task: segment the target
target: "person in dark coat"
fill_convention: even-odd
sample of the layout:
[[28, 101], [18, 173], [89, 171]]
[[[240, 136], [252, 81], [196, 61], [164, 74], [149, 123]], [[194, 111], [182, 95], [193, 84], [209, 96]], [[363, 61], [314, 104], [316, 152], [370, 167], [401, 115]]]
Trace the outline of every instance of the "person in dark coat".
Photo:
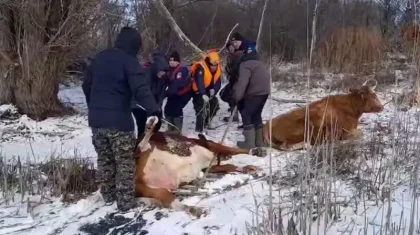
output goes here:
[[167, 84], [168, 75], [170, 71], [169, 62], [167, 58], [164, 54], [157, 52], [159, 53], [154, 53], [152, 56], [153, 60], [151, 66], [150, 72], [151, 86], [152, 93], [154, 94], [156, 100], [160, 107], [162, 107], [164, 99], [165, 99], [165, 91], [167, 87], [168, 83]]
[[[234, 106], [232, 106], [233, 102], [231, 102], [232, 96], [232, 88], [237, 79], [237, 76], [234, 76], [234, 70], [238, 63], [243, 53], [242, 51], [235, 51], [235, 50], [231, 42], [228, 42], [228, 43], [225, 47], [228, 52], [227, 61], [227, 63], [225, 69], [226, 74], [228, 82], [221, 90], [220, 93], [220, 97], [223, 101], [228, 103], [229, 105], [229, 109], [228, 111], [232, 113], [234, 108]], [[238, 110], [234, 113], [233, 120], [234, 122], [238, 122], [239, 120], [238, 114]], [[223, 121], [228, 122], [230, 117], [231, 116], [223, 117]]]
[[236, 103], [241, 114], [243, 125], [243, 134], [245, 138], [245, 141], [238, 141], [237, 146], [243, 148], [264, 147], [263, 134], [262, 112], [271, 89], [270, 80], [268, 70], [264, 64], [260, 59], [259, 54], [251, 47], [246, 54], [242, 57], [239, 68], [239, 74], [237, 82], [233, 85], [233, 99]]
[[[245, 54], [256, 51], [256, 42], [254, 41], [249, 40], [243, 37], [240, 33], [236, 32], [234, 32], [231, 37], [230, 40], [230, 44], [233, 46], [234, 50], [234, 54], [238, 56], [236, 56], [236, 60], [230, 72], [231, 84], [232, 86], [228, 88], [231, 88], [232, 88], [238, 79], [239, 73], [239, 67], [243, 58]], [[237, 127], [242, 130], [243, 126], [243, 124]], [[234, 105], [234, 101], [231, 99], [232, 104], [230, 104], [230, 106]], [[229, 109], [232, 111], [233, 109], [234, 108]], [[225, 117], [225, 121], [228, 120]]]
[[96, 55], [86, 70], [82, 87], [85, 95], [88, 108], [88, 122], [92, 132], [92, 142], [97, 153], [98, 171], [101, 193], [106, 204], [112, 204], [116, 199], [118, 210], [126, 211], [136, 206], [134, 177], [136, 165], [134, 156], [136, 145], [136, 141], [134, 137], [134, 124], [131, 114], [131, 98], [135, 97], [136, 102], [144, 108], [147, 116], [159, 116], [159, 122], [154, 131], [158, 131], [161, 125], [159, 107], [154, 98], [147, 81], [145, 74], [136, 57], [141, 47], [141, 39], [140, 34], [136, 29], [129, 27], [123, 27], [117, 37], [114, 48], [104, 50]]
[[169, 57], [169, 62], [171, 69], [168, 81], [168, 88], [165, 93], [167, 100], [164, 110], [165, 118], [170, 124], [168, 124], [168, 131], [172, 132], [181, 133], [183, 125], [183, 108], [187, 105], [190, 100], [192, 96], [191, 80], [189, 74], [189, 70], [185, 67], [181, 66], [180, 63], [181, 62], [179, 53], [175, 51]]
[[236, 32], [234, 32], [231, 37], [230, 40], [235, 50], [235, 52], [237, 51], [241, 51], [245, 54], [249, 52], [257, 51], [256, 50], [256, 42], [244, 38], [240, 33]]
[[222, 72], [220, 62], [220, 58], [217, 51], [212, 50], [207, 53], [202, 60], [193, 64], [191, 68], [192, 85], [193, 95], [193, 103], [196, 114], [196, 124], [195, 131], [201, 133], [203, 132], [205, 127], [212, 129], [211, 122], [213, 118], [217, 113], [220, 108], [216, 94], [221, 89], [221, 78]]
[[[169, 69], [169, 65], [167, 60], [165, 56], [158, 52], [154, 52], [156, 53], [151, 54], [150, 59], [143, 64], [143, 68], [146, 70], [147, 78], [148, 83], [153, 94], [156, 102], [161, 108], [165, 97], [165, 90], [167, 86], [167, 82], [166, 80]], [[139, 105], [133, 97], [132, 102], [132, 113], [135, 118], [137, 126], [137, 135], [138, 141], [140, 141], [144, 133], [147, 118], [147, 114], [141, 105]]]

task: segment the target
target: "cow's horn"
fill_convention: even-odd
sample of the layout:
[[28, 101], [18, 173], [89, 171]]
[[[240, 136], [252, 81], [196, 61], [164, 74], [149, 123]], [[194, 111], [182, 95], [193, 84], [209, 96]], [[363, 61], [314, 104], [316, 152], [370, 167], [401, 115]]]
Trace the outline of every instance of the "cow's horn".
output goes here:
[[377, 81], [376, 79], [370, 78], [372, 79], [367, 79], [363, 85], [362, 86], [368, 85], [366, 84], [370, 81], [374, 81], [375, 83], [375, 85], [369, 87], [373, 90], [375, 90], [376, 87], [378, 82]]
[[372, 86], [371, 87], [372, 91], [374, 91], [378, 83], [376, 79], [369, 79], [375, 82], [376, 83]]

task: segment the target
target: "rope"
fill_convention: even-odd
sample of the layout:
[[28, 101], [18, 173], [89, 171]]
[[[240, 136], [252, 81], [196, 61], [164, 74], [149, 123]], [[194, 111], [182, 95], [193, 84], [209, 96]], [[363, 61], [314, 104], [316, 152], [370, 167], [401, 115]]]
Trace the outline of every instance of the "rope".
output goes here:
[[[229, 118], [229, 121], [227, 125], [226, 129], [220, 142], [218, 143], [222, 144], [227, 135], [228, 131], [230, 126], [233, 121], [234, 114], [235, 114], [237, 110], [237, 106], [235, 106], [234, 109]], [[202, 187], [206, 181], [207, 176], [214, 161], [217, 157], [218, 156], [214, 156], [210, 162], [209, 166], [207, 168], [201, 181], [198, 182], [198, 187]]]

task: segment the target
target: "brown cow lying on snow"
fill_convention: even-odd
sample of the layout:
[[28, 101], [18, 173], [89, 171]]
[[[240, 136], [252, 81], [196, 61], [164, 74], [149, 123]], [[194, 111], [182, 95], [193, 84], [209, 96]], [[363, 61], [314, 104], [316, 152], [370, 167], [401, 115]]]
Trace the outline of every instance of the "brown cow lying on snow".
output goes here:
[[[363, 113], [377, 113], [382, 111], [383, 107], [375, 92], [377, 81], [372, 79], [375, 83], [372, 87], [367, 84], [370, 80], [367, 80], [360, 88], [349, 88], [349, 94], [332, 95], [309, 104], [309, 133], [311, 145], [318, 144], [325, 140], [341, 140], [359, 138], [361, 134], [358, 129], [359, 120]], [[300, 107], [278, 116], [272, 119], [272, 147], [281, 150], [289, 149], [287, 150], [299, 149], [305, 146], [305, 125], [306, 107]], [[270, 144], [269, 121], [263, 126], [264, 140], [266, 144]]]
[[[143, 139], [138, 145], [136, 156], [136, 193], [138, 197], [143, 197], [153, 199], [154, 204], [158, 204], [168, 208], [185, 211], [198, 216], [202, 214], [202, 210], [196, 207], [188, 206], [183, 204], [177, 200], [171, 191], [177, 189], [180, 184], [187, 183], [203, 177], [203, 169], [207, 168], [214, 157], [225, 157], [240, 154], [250, 154], [259, 156], [263, 156], [265, 152], [261, 148], [247, 149], [233, 148], [207, 140], [201, 135], [199, 139], [188, 138], [180, 135], [158, 132], [153, 134], [152, 131], [158, 120], [156, 117], [149, 117], [146, 124], [146, 130]], [[214, 163], [211, 167], [209, 172], [220, 173], [240, 172], [251, 173], [257, 171], [257, 168], [253, 166], [237, 167], [231, 164], [220, 165], [216, 165], [217, 161], [213, 161]]]

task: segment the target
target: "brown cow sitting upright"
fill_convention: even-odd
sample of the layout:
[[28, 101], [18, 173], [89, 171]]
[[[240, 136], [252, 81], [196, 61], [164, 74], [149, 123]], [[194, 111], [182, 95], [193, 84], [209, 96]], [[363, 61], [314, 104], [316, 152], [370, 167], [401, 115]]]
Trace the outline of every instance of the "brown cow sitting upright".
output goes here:
[[[213, 158], [217, 157], [218, 159], [239, 154], [249, 154], [263, 156], [265, 152], [261, 148], [247, 149], [233, 148], [207, 140], [201, 135], [199, 139], [190, 138], [176, 134], [158, 132], [153, 134], [152, 131], [158, 120], [156, 117], [149, 117], [147, 121], [145, 134], [142, 140], [138, 145], [136, 156], [136, 192], [137, 196], [151, 199], [153, 203], [168, 208], [185, 211], [198, 216], [204, 212], [199, 208], [185, 205], [176, 199], [172, 191], [177, 189], [182, 184], [189, 183], [204, 176], [202, 170], [208, 168]], [[219, 165], [220, 161], [215, 161], [208, 172], [217, 173], [241, 172], [250, 173], [257, 171], [256, 167], [252, 166], [238, 167], [231, 164]]]
[[[367, 83], [371, 80], [367, 80], [360, 88], [350, 88], [348, 94], [331, 95], [309, 104], [309, 133], [310, 145], [320, 144], [324, 141], [352, 139], [360, 137], [361, 134], [358, 129], [359, 120], [363, 113], [377, 113], [383, 111], [383, 106], [374, 91], [378, 81], [374, 80], [375, 84], [371, 87]], [[305, 125], [306, 107], [300, 107], [278, 116], [272, 119], [272, 147], [281, 150], [288, 150], [299, 149], [305, 146], [305, 139], [307, 139], [305, 132]], [[264, 140], [266, 144], [270, 144], [270, 123], [269, 121], [263, 126]]]

